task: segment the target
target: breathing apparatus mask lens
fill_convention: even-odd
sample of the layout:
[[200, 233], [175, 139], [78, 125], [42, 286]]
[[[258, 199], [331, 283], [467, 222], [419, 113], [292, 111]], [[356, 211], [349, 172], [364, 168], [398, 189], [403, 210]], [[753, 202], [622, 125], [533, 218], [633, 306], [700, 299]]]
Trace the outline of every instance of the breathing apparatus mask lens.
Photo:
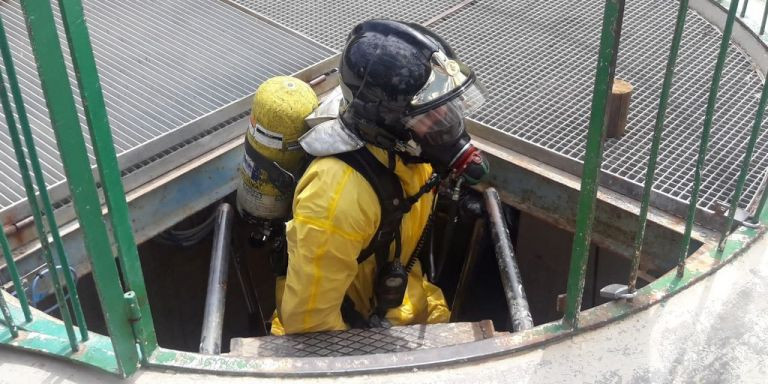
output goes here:
[[467, 182], [475, 183], [488, 173], [488, 164], [471, 142], [465, 128], [464, 118], [478, 109], [486, 100], [486, 91], [467, 67], [456, 61], [448, 59], [443, 53], [438, 51], [432, 57], [432, 72], [429, 79], [422, 89], [416, 94], [411, 102], [413, 110], [403, 120], [404, 125], [412, 132], [413, 139], [422, 147], [420, 157], [425, 158], [440, 172], [449, 172], [464, 176]]

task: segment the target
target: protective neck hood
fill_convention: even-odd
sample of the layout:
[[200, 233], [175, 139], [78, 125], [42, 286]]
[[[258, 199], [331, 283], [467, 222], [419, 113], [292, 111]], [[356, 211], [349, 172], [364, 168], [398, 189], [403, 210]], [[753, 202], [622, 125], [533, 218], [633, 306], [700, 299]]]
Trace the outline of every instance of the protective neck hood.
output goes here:
[[299, 138], [299, 143], [304, 150], [311, 155], [316, 156], [328, 156], [353, 151], [363, 147], [365, 143], [361, 138], [351, 131], [344, 125], [339, 117], [339, 112], [340, 106], [343, 101], [343, 96], [339, 87], [336, 87], [325, 101], [320, 104], [305, 120], [310, 128], [309, 131]]

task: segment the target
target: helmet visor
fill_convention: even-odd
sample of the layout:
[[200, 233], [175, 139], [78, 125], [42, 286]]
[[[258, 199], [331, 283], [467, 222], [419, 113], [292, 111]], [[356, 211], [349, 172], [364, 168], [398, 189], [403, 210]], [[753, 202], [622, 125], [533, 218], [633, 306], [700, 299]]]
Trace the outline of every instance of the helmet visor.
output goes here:
[[463, 92], [433, 108], [412, 116], [407, 116], [403, 119], [404, 125], [414, 133], [414, 138], [417, 142], [437, 145], [451, 142], [459, 137], [464, 130], [464, 118], [479, 108], [485, 102], [485, 91], [478, 83], [472, 83]]
[[[477, 92], [482, 96], [481, 101], [484, 101], [486, 92], [483, 86], [477, 81], [473, 72], [465, 65], [455, 60], [448, 58], [442, 51], [437, 51], [432, 56], [430, 61], [431, 71], [429, 78], [421, 90], [414, 95], [411, 101], [411, 111], [408, 115], [415, 115], [437, 106], [467, 91], [472, 91], [476, 94], [470, 95], [476, 100]], [[467, 88], [475, 88], [473, 91]]]

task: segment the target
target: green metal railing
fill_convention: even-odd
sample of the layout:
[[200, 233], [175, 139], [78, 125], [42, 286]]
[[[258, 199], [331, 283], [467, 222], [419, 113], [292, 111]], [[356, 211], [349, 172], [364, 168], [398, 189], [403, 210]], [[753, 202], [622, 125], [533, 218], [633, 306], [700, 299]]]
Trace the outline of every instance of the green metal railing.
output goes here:
[[[94, 280], [109, 336], [114, 361], [108, 361], [102, 368], [114, 367], [114, 371], [126, 376], [136, 371], [140, 358], [145, 361], [157, 347], [157, 343], [130, 219], [91, 45], [80, 0], [59, 0], [58, 4], [74, 68], [109, 215], [117, 256], [113, 252], [108, 229], [102, 218], [102, 210], [96, 183], [92, 173], [62, 50], [51, 3], [47, 1], [22, 0], [21, 5], [57, 145], [91, 265]], [[13, 106], [4, 82], [0, 80], [0, 98], [19, 168], [45, 260], [52, 277], [53, 287], [72, 355], [80, 350], [81, 345], [90, 341], [82, 309], [44, 180], [14, 67], [7, 36], [0, 17], [0, 50], [5, 74], [11, 90]], [[4, 232], [0, 237], [3, 253], [25, 322], [15, 319], [4, 296], [0, 302], [4, 320], [12, 339], [18, 339], [20, 330], [32, 334], [40, 327], [32, 313], [6, 237]], [[34, 336], [15, 341], [20, 345], [35, 349]], [[115, 255], [119, 261], [123, 274], [119, 276]], [[63, 271], [65, 285], [59, 279], [58, 269]], [[80, 336], [79, 341], [75, 331], [77, 326]], [[100, 355], [94, 362], [104, 361]], [[21, 132], [16, 123], [17, 117]]]
[[598, 186], [598, 179], [602, 158], [602, 144], [606, 107], [613, 84], [624, 11], [624, 0], [607, 0], [605, 5], [592, 104], [582, 179], [577, 211], [577, 223], [574, 235], [568, 281], [564, 322], [571, 327], [576, 327], [581, 305], [594, 216], [594, 209]]
[[688, 0], [680, 0], [673, 37], [664, 77], [654, 129], [642, 196], [639, 217], [639, 223], [634, 242], [634, 250], [628, 285], [630, 295], [636, 291], [636, 284], [645, 232], [650, 200], [664, 124], [669, 96], [671, 89], [679, 50], [688, 10]]
[[[761, 35], [765, 34], [766, 22], [768, 19], [768, 1], [766, 1], [763, 7], [762, 16], [760, 24], [759, 33]], [[740, 15], [741, 18], [745, 18], [747, 14], [747, 7], [749, 3], [749, 0], [745, 0], [742, 7]]]
[[[618, 45], [618, 29], [621, 25], [622, 7], [619, 0], [607, 0], [604, 14], [604, 21], [598, 63], [584, 166], [569, 278], [565, 313], [563, 321], [564, 325], [574, 328], [578, 326], [578, 319], [586, 271], [590, 233], [596, 196], [597, 175], [600, 169], [601, 138], [608, 94], [604, 85], [612, 83]], [[631, 265], [628, 281], [628, 293], [635, 292], [652, 190], [670, 91], [672, 85], [677, 58], [688, 11], [688, 0], [680, 0], [676, 23], [666, 67], [648, 160]], [[685, 264], [688, 254], [702, 180], [702, 171], [706, 158], [710, 132], [722, 74], [739, 5], [739, 0], [732, 0], [730, 4], [710, 88], [703, 127], [702, 128], [685, 226], [678, 256], [677, 279], [683, 278], [686, 271]], [[768, 87], [764, 86], [730, 203], [726, 223], [721, 230], [717, 251], [721, 256], [732, 228], [763, 120], [763, 116], [768, 98]], [[756, 211], [758, 216], [768, 199], [768, 189], [762, 195]], [[764, 33], [766, 17], [768, 13], [768, 4], [764, 12], [760, 34]], [[746, 2], [741, 12], [743, 18], [746, 8]]]
[[692, 228], [694, 223], [699, 194], [701, 183], [701, 173], [705, 161], [713, 118], [715, 106], [719, 89], [721, 77], [724, 66], [739, 2], [738, 0], [733, 0], [730, 6], [722, 37], [709, 94], [704, 123], [701, 135], [698, 151], [698, 156], [694, 173], [694, 180], [692, 188], [689, 206], [683, 238], [678, 258], [679, 259], [677, 273], [678, 277], [682, 277], [684, 273], [685, 261], [689, 248]]
[[[6, 294], [0, 288], [0, 310], [6, 334], [0, 326], [0, 342], [59, 354], [86, 361], [82, 354], [92, 353], [90, 363], [126, 376], [135, 372], [140, 362], [147, 362], [158, 347], [128, 210], [81, 0], [59, 0], [58, 4], [95, 155], [98, 172], [103, 189], [116, 251], [111, 246], [109, 229], [103, 220], [102, 209], [68, 77], [51, 4], [47, 1], [21, 0], [31, 44], [61, 158], [89, 258], [97, 291], [110, 339], [88, 330], [40, 166], [5, 30], [0, 17], [0, 49], [3, 65], [0, 75], [0, 99], [43, 255], [52, 278], [55, 297], [61, 311], [62, 323], [52, 323], [67, 342], [67, 351], [50, 349], [35, 343], [34, 335], [46, 320], [38, 318], [30, 307], [5, 232], [0, 237], [0, 245], [18, 300], [6, 300]], [[624, 13], [624, 0], [606, 0], [605, 4], [593, 95], [568, 281], [563, 324], [569, 329], [578, 329], [599, 182], [606, 109], [614, 78]], [[635, 292], [655, 174], [676, 63], [688, 10], [688, 0], [680, 0], [677, 18], [664, 78], [652, 137], [628, 282], [629, 293]], [[685, 229], [681, 240], [677, 278], [683, 278], [695, 217], [704, 163], [722, 72], [739, 3], [735, 0], [730, 5], [712, 81], [703, 125]], [[726, 224], [722, 229], [718, 248], [722, 251], [731, 230], [759, 134], [768, 97], [768, 88], [764, 86], [731, 201]], [[768, 192], [761, 196], [757, 213], [761, 212], [768, 198]], [[92, 356], [104, 348], [111, 352]], [[120, 263], [120, 276], [115, 259]]]

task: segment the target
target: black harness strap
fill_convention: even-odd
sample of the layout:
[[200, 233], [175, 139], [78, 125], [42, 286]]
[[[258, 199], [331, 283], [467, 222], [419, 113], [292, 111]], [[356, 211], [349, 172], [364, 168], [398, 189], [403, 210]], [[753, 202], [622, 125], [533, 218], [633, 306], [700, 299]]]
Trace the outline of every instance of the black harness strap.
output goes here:
[[375, 253], [377, 261], [377, 267], [381, 268], [389, 259], [389, 252], [392, 241], [396, 242], [396, 250], [395, 259], [400, 258], [400, 227], [403, 216], [411, 206], [406, 206], [404, 193], [398, 177], [384, 165], [366, 148], [362, 148], [355, 151], [334, 155], [354, 169], [366, 179], [378, 197], [381, 209], [381, 218], [377, 229], [370, 244], [362, 250], [357, 259], [358, 263], [362, 263]]
[[[414, 196], [406, 196], [398, 177], [394, 172], [395, 158], [392, 152], [388, 158], [389, 166], [385, 166], [366, 148], [362, 148], [355, 151], [333, 155], [343, 161], [365, 178], [376, 194], [380, 204], [381, 218], [370, 244], [362, 250], [357, 259], [358, 264], [364, 262], [373, 254], [376, 258], [376, 268], [379, 273], [385, 269], [387, 264], [391, 260], [399, 264], [402, 249], [400, 228], [403, 217], [420, 197], [434, 188], [441, 179], [435, 174]], [[361, 327], [361, 315], [356, 309], [350, 298], [346, 294], [341, 310], [342, 316], [347, 324], [354, 328]], [[372, 323], [373, 319], [383, 319], [385, 311], [378, 307], [378, 302], [377, 309], [371, 319], [362, 326], [364, 328], [377, 325]], [[418, 250], [411, 257], [405, 270], [406, 275], [413, 266]], [[394, 256], [390, 258], [390, 249], [393, 241], [395, 245]], [[429, 225], [427, 225], [419, 243], [423, 243], [423, 238], [428, 231]]]
[[[372, 255], [376, 256], [377, 271], [382, 271], [389, 259], [390, 244], [395, 240], [395, 259], [399, 260], [401, 251], [400, 228], [403, 215], [409, 210], [402, 187], [398, 178], [392, 170], [385, 166], [366, 148], [362, 148], [355, 151], [338, 154], [334, 156], [339, 158], [365, 178], [374, 191], [379, 201], [381, 214], [379, 224], [370, 243], [360, 254], [357, 259], [358, 264], [362, 263]], [[353, 328], [366, 328], [370, 326], [367, 320], [358, 312], [349, 296], [345, 295], [341, 308], [342, 319]], [[388, 162], [392, 163], [391, 157]]]

